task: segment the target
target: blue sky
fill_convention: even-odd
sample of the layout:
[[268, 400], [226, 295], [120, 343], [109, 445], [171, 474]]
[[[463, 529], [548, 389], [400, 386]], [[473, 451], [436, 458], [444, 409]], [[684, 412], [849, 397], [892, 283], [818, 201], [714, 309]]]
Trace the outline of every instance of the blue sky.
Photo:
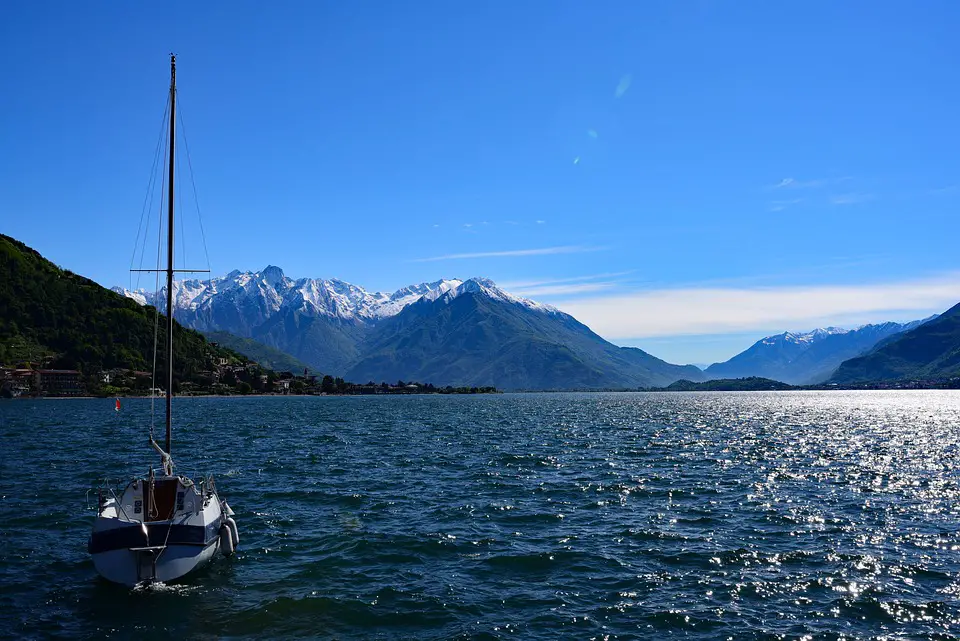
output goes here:
[[[0, 100], [0, 232], [17, 237], [59, 264], [108, 286], [127, 283], [168, 84], [168, 51], [177, 52], [179, 96], [213, 273], [280, 265], [289, 276], [336, 277], [379, 291], [443, 277], [489, 276], [510, 291], [560, 306], [617, 344], [636, 345], [673, 362], [711, 362], [729, 357], [765, 333], [924, 316], [960, 301], [957, 216], [960, 194], [959, 5], [953, 2], [574, 2], [414, 2], [171, 3], [163, 10], [140, 3], [7, 2], [0, 28], [5, 83]], [[184, 192], [185, 263], [206, 268], [190, 186]]]

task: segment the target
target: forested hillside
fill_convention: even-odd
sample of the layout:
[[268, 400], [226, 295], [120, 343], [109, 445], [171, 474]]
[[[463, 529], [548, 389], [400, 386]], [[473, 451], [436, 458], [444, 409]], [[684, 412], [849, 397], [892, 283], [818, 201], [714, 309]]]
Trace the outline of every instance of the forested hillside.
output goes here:
[[[24, 244], [5, 235], [0, 235], [0, 339], [0, 364], [15, 365], [21, 362], [29, 362], [53, 368], [78, 369], [85, 373], [114, 368], [148, 370], [152, 367], [156, 310], [119, 295], [88, 279], [58, 267]], [[174, 324], [175, 378], [182, 380], [192, 380], [208, 369], [215, 358], [224, 357], [234, 360], [242, 358], [232, 351], [212, 346], [200, 333]], [[161, 315], [158, 329], [160, 345], [165, 344], [165, 318]]]

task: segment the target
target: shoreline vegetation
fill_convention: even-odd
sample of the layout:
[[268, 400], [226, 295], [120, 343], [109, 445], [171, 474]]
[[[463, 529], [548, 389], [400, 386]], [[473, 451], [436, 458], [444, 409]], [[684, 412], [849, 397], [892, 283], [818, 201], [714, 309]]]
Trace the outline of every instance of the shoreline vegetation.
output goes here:
[[553, 392], [681, 392], [704, 391], [730, 392], [741, 391], [835, 391], [875, 390], [944, 389], [960, 389], [960, 377], [932, 379], [911, 379], [866, 381], [851, 383], [824, 383], [813, 385], [792, 385], [771, 379], [756, 377], [747, 377], [732, 379], [717, 379], [701, 382], [694, 382], [687, 380], [679, 380], [665, 387], [586, 389], [506, 390], [511, 392], [528, 393]]
[[[789, 385], [775, 380], [756, 377], [748, 377], [740, 379], [719, 379], [698, 383], [682, 380], [663, 388], [620, 389], [508, 390], [508, 392], [521, 394], [540, 393], [598, 393], [609, 392], [632, 393], [694, 392], [836, 391], [862, 391], [943, 390], [960, 389], [960, 378], [946, 379], [865, 382], [854, 384]], [[317, 389], [268, 392], [240, 392], [235, 390], [212, 392], [192, 391], [174, 394], [178, 398], [218, 398], [229, 397], [248, 398], [326, 396], [417, 395], [431, 394], [450, 395], [501, 394], [505, 392], [492, 386], [474, 387], [439, 387], [414, 383], [398, 385], [359, 385], [347, 383], [343, 390], [322, 391]], [[102, 393], [42, 394], [0, 395], [0, 399], [22, 398], [27, 399], [63, 399], [131, 398], [150, 399], [150, 395], [131, 390], [125, 391], [114, 390], [109, 394]]]
[[[305, 373], [301, 376], [286, 372], [263, 371], [257, 364], [249, 363], [225, 370], [225, 374], [199, 384], [195, 381], [181, 381], [175, 378], [173, 390], [175, 397], [278, 396], [335, 396], [430, 394], [491, 394], [501, 392], [493, 386], [436, 386], [430, 383], [408, 382], [355, 384], [327, 375], [322, 377]], [[62, 370], [0, 367], [0, 398], [164, 398], [165, 390], [153, 386], [155, 382], [148, 372], [125, 370], [101, 371], [91, 375], [84, 375], [81, 370]]]
[[[313, 375], [306, 369], [302, 375], [265, 369], [258, 364], [237, 357], [212, 363], [206, 375], [186, 380], [174, 379], [174, 395], [178, 397], [193, 396], [332, 396], [424, 394], [489, 394], [503, 392], [494, 386], [440, 386], [412, 381], [352, 383], [339, 377]], [[0, 397], [38, 397], [147, 398], [165, 395], [149, 372], [117, 368], [84, 374], [83, 370], [40, 369], [22, 362], [13, 367], [0, 367]], [[948, 378], [887, 380], [850, 383], [825, 383], [813, 385], [791, 385], [761, 376], [698, 382], [679, 380], [665, 387], [585, 389], [526, 389], [509, 391], [524, 393], [549, 392], [690, 392], [872, 390], [939, 389], [960, 389], [960, 377]]]

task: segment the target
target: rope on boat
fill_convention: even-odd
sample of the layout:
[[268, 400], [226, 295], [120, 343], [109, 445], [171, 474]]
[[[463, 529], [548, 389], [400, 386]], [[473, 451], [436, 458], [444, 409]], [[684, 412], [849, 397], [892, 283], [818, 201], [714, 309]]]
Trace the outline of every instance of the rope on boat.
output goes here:
[[[158, 515], [158, 511], [156, 507], [154, 473], [151, 466], [147, 481], [149, 484], [147, 495], [148, 496], [147, 513], [150, 518], [156, 518]], [[146, 537], [146, 545], [149, 545], [149, 535], [146, 528], [145, 522], [141, 521], [145, 537]]]

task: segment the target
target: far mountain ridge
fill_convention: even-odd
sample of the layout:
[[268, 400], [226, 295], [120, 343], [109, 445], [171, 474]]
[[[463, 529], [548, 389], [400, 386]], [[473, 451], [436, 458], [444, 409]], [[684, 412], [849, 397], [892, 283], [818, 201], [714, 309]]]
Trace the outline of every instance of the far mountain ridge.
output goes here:
[[845, 384], [869, 381], [916, 380], [960, 377], [960, 303], [942, 314], [907, 331], [880, 342], [870, 352], [843, 362], [832, 375], [830, 382]]
[[842, 362], [865, 353], [883, 341], [903, 332], [908, 331], [935, 317], [930, 318], [906, 323], [890, 322], [862, 325], [853, 329], [833, 327], [819, 328], [806, 332], [785, 332], [763, 338], [746, 350], [722, 363], [715, 363], [703, 371], [709, 379], [761, 377], [796, 385], [814, 384], [826, 381]]

